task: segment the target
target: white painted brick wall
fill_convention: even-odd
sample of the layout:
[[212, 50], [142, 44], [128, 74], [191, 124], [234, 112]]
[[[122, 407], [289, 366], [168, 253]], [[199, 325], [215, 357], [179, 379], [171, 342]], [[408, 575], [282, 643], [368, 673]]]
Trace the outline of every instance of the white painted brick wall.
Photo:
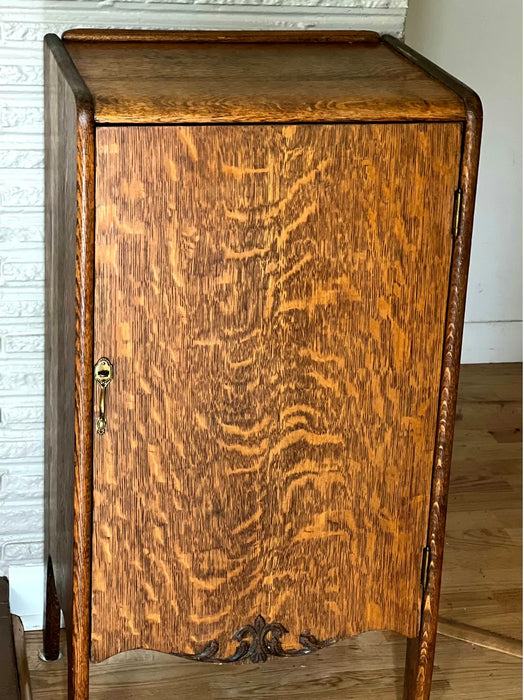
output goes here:
[[60, 33], [71, 27], [109, 27], [195, 29], [372, 29], [401, 36], [403, 29], [408, 0], [207, 0], [17, 0], [0, 0], [0, 574], [7, 573], [9, 566], [40, 564], [42, 560], [43, 519], [43, 311], [44, 254], [43, 249], [43, 91], [42, 38], [46, 32]]

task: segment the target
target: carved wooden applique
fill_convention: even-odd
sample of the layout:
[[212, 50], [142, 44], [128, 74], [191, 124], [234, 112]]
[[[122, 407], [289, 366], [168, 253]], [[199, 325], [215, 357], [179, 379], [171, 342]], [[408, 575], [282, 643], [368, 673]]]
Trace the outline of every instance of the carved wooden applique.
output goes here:
[[183, 658], [206, 662], [221, 663], [230, 663], [240, 661], [250, 661], [254, 663], [261, 663], [266, 662], [269, 656], [288, 657], [305, 655], [334, 643], [335, 640], [320, 641], [306, 630], [299, 637], [300, 648], [292, 649], [284, 649], [281, 642], [282, 638], [288, 631], [283, 624], [276, 622], [267, 623], [262, 616], [258, 615], [253, 623], [242, 627], [233, 636], [234, 641], [238, 643], [236, 651], [230, 656], [223, 658], [217, 657], [219, 650], [219, 645], [217, 641], [210, 641], [202, 651], [192, 655], [184, 653]]

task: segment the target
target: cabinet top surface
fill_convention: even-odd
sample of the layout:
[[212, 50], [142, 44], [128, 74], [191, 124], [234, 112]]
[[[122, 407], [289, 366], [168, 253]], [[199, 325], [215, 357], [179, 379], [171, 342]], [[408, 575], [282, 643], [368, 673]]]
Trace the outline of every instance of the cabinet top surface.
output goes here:
[[450, 120], [465, 120], [465, 104], [457, 94], [385, 43], [374, 32], [310, 33], [232, 33], [227, 34], [194, 32], [106, 32], [91, 30], [73, 30], [64, 34], [63, 44], [92, 96], [95, 121], [100, 124], [161, 123], [300, 122]]

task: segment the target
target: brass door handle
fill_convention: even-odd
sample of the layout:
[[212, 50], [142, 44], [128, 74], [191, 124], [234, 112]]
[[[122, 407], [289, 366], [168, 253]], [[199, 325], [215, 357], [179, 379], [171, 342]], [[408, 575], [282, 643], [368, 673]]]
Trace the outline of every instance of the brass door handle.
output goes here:
[[98, 434], [102, 436], [105, 432], [107, 423], [105, 405], [106, 389], [113, 378], [113, 366], [108, 358], [102, 357], [97, 362], [94, 369], [94, 378], [101, 388], [99, 404], [99, 415], [96, 422], [96, 429]]

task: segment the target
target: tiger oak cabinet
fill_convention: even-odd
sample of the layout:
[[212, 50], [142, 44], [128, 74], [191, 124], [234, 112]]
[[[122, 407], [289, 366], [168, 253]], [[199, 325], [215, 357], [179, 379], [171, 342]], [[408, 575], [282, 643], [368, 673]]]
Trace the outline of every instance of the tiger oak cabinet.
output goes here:
[[46, 659], [57, 659], [60, 608], [66, 621], [70, 699], [88, 698], [88, 664], [134, 648], [149, 648], [205, 662], [264, 661], [270, 656], [305, 654], [365, 630], [390, 629], [407, 636], [405, 700], [429, 698], [435, 642], [447, 496], [482, 110], [477, 95], [394, 38], [363, 32], [170, 32], [73, 30], [45, 38], [46, 112], [46, 558], [48, 565], [44, 643]]

